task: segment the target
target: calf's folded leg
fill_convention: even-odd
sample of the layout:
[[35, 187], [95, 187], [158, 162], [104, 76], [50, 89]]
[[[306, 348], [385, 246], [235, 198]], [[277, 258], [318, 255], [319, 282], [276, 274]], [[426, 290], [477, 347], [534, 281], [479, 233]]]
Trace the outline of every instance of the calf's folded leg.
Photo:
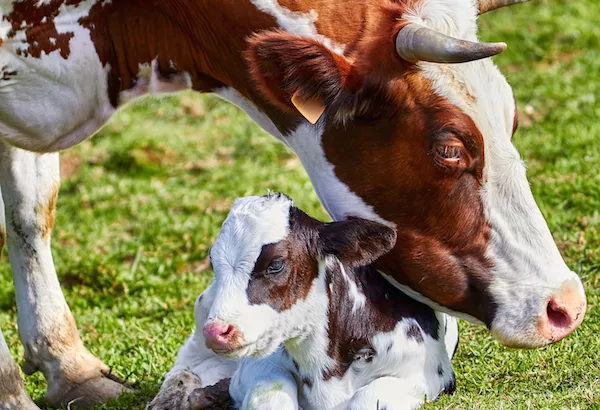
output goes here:
[[19, 334], [25, 350], [25, 373], [31, 374], [39, 370], [43, 373], [48, 383], [46, 398], [50, 405], [57, 407], [71, 403], [71, 407], [85, 407], [105, 402], [127, 390], [110, 372], [109, 368], [85, 348], [79, 336], [75, 322], [61, 290], [54, 266], [50, 246], [50, 236], [54, 222], [56, 200], [59, 188], [59, 154], [36, 154], [0, 143], [0, 182], [5, 208], [7, 241], [17, 300]]
[[276, 353], [260, 359], [250, 358], [243, 360], [231, 380], [230, 393], [237, 406], [244, 410], [299, 410], [298, 395], [298, 387], [292, 372], [294, 367], [291, 360], [282, 347]]
[[147, 406], [146, 410], [168, 410], [172, 409], [185, 410], [190, 410], [189, 397], [192, 392], [199, 388], [214, 385], [225, 379], [229, 379], [235, 372], [239, 363], [239, 359], [232, 359], [219, 356], [205, 346], [205, 340], [201, 331], [207, 318], [214, 296], [214, 286], [209, 286], [196, 300], [194, 311], [196, 326], [196, 330], [179, 350], [174, 367], [165, 375], [165, 379], [158, 394]]
[[419, 408], [424, 402], [424, 393], [420, 393], [421, 389], [414, 385], [410, 380], [391, 377], [381, 377], [358, 390], [351, 399], [346, 410], [382, 409], [393, 410], [414, 410]]

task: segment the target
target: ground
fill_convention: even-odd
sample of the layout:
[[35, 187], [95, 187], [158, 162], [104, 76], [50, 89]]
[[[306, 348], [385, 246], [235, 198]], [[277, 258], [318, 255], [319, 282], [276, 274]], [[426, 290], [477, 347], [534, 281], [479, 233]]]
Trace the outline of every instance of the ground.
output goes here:
[[[171, 367], [178, 348], [193, 329], [193, 301], [211, 278], [206, 254], [232, 201], [239, 196], [264, 193], [268, 189], [286, 192], [295, 199], [298, 206], [321, 218], [326, 217], [298, 160], [281, 144], [265, 134], [240, 111], [214, 97], [186, 94], [160, 99], [146, 99], [120, 113], [101, 133], [92, 139], [62, 154], [63, 181], [53, 241], [53, 252], [60, 279], [86, 345], [114, 369], [115, 373], [137, 386], [139, 392], [106, 405], [103, 409], [141, 409], [158, 390], [163, 374]], [[483, 39], [507, 41], [509, 50], [495, 59], [514, 87], [522, 120], [514, 141], [529, 165], [528, 175], [537, 200], [570, 267], [580, 274], [587, 290], [588, 314], [580, 329], [558, 345], [532, 351], [519, 351], [502, 347], [481, 328], [461, 322], [461, 340], [454, 363], [458, 384], [457, 393], [425, 407], [429, 409], [600, 409], [600, 145], [600, 3], [596, 0], [563, 1], [537, 0], [497, 12], [482, 18], [481, 29]], [[15, 298], [6, 252], [0, 268], [0, 324], [15, 357], [22, 363], [23, 352], [17, 338]], [[40, 374], [27, 378], [27, 389], [36, 401], [42, 398], [46, 384]]]

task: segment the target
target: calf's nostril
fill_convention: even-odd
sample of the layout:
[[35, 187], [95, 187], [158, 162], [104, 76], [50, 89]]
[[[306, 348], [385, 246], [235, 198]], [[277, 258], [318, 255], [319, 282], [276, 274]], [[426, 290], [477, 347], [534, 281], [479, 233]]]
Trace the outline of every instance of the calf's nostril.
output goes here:
[[234, 327], [231, 325], [229, 325], [222, 331], [221, 336], [224, 337], [228, 337], [233, 331]]
[[564, 308], [560, 307], [554, 300], [550, 300], [546, 308], [548, 320], [550, 325], [556, 328], [563, 329], [567, 329], [571, 327], [573, 321], [569, 315]]

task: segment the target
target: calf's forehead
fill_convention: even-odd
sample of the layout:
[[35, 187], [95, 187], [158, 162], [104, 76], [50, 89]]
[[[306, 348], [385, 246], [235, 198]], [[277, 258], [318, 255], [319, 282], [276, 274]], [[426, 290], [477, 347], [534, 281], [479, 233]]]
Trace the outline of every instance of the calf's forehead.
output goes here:
[[290, 224], [290, 208], [294, 205], [290, 199], [282, 195], [269, 195], [262, 197], [255, 196], [242, 198], [236, 201], [224, 222], [220, 233], [211, 250], [211, 260], [217, 274], [222, 268], [230, 270], [250, 273], [264, 245], [280, 242], [288, 236]]

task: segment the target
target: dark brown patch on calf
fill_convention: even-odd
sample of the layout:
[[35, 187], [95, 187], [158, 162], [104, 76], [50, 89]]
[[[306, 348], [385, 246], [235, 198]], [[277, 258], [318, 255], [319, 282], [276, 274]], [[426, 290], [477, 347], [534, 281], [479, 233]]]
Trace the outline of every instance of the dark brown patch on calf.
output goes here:
[[346, 276], [355, 283], [359, 291], [365, 295], [366, 301], [364, 308], [353, 310], [354, 301], [349, 297], [348, 283], [338, 265], [329, 266], [327, 274], [327, 288], [333, 289], [330, 297], [328, 331], [329, 341], [328, 354], [337, 364], [323, 372], [323, 377], [326, 381], [332, 377], [342, 378], [355, 360], [369, 360], [369, 356], [364, 352], [372, 352], [370, 359], [377, 354], [385, 354], [393, 347], [392, 343], [386, 346], [387, 352], [378, 352], [373, 348], [372, 339], [375, 335], [393, 331], [399, 322], [409, 318], [415, 321], [409, 328], [415, 326], [410, 335], [417, 334], [423, 342], [423, 332], [437, 341], [439, 323], [432, 309], [410, 298], [390, 284], [372, 267], [346, 268]]
[[309, 389], [311, 389], [313, 386], [313, 382], [311, 378], [305, 376], [305, 377], [302, 378], [302, 382], [304, 386], [305, 386]]
[[[314, 279], [318, 277], [317, 249], [316, 244], [318, 222], [297, 208], [290, 207], [290, 233], [285, 239], [277, 243], [264, 245], [253, 269], [252, 276], [246, 291], [250, 304], [266, 304], [278, 311], [283, 311], [289, 309], [299, 300], [305, 299], [311, 289]], [[267, 270], [270, 263], [277, 259], [283, 259], [285, 264], [282, 272], [275, 274], [269, 274]]]
[[419, 343], [423, 343], [424, 341], [422, 333], [420, 327], [414, 323], [410, 323], [406, 331], [406, 334], [407, 338], [412, 339]]

